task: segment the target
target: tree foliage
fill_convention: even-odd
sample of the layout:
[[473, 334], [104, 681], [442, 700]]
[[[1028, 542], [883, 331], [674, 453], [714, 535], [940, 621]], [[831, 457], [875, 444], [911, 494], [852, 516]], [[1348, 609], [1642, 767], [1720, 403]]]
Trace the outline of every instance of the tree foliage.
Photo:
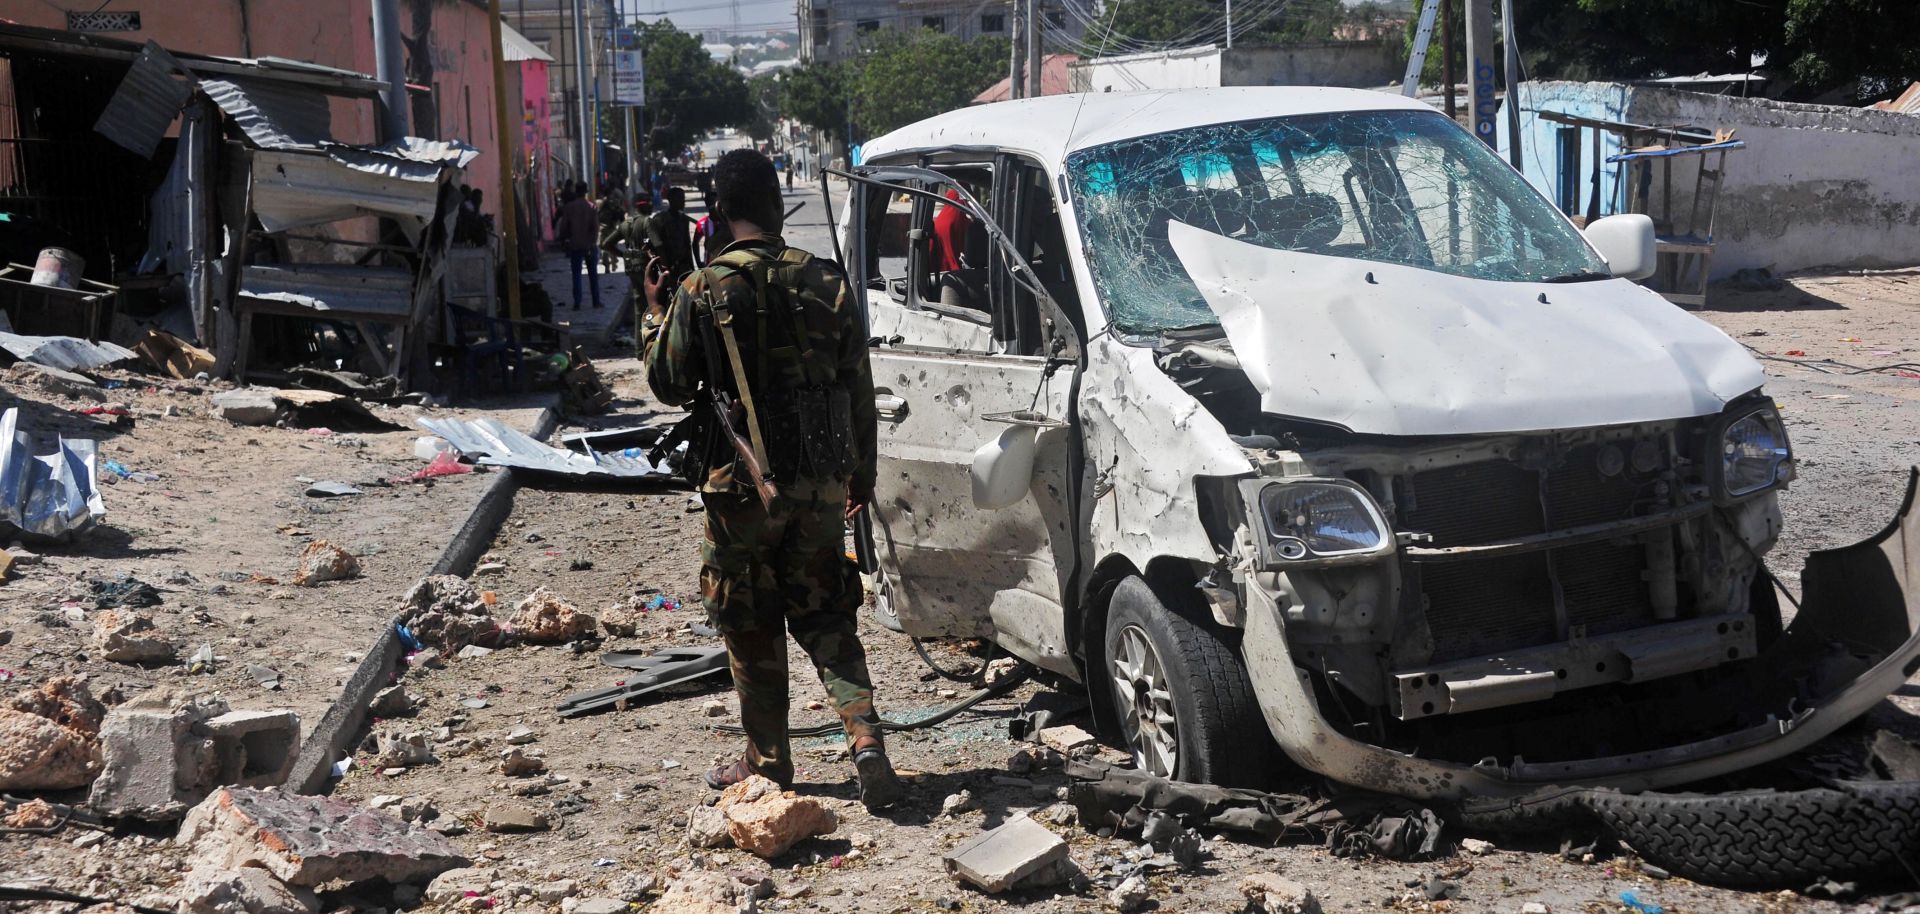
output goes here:
[[[1200, 43], [1223, 41], [1226, 6], [1225, 0], [1138, 0], [1118, 4], [1101, 28], [1090, 31], [1086, 43], [1099, 47], [1110, 29], [1111, 44], [1129, 41]], [[1241, 0], [1241, 8], [1235, 12], [1234, 45], [1272, 45], [1332, 39], [1336, 26], [1348, 17], [1342, 0], [1289, 0], [1276, 14], [1257, 21], [1249, 21], [1247, 0]]]
[[1006, 39], [978, 38], [970, 41], [928, 30], [910, 32], [890, 30], [876, 33], [857, 56], [838, 62], [813, 62], [785, 71], [780, 78], [779, 107], [781, 114], [828, 133], [833, 142], [848, 143], [849, 119], [859, 137], [873, 136], [970, 103], [973, 98], [1007, 74], [1010, 49]]
[[969, 104], [974, 97], [1007, 75], [1010, 47], [1005, 39], [977, 38], [970, 41], [928, 30], [881, 32], [859, 58], [858, 72], [851, 81], [856, 128], [866, 136], [878, 135], [919, 120]]
[[813, 61], [785, 71], [779, 75], [778, 108], [782, 115], [826, 132], [833, 143], [843, 144], [848, 142], [847, 130], [851, 88], [852, 67], [848, 63]]
[[754, 118], [754, 107], [746, 79], [724, 62], [716, 61], [704, 50], [698, 36], [678, 30], [668, 19], [640, 26], [640, 42], [646, 70], [646, 93], [649, 148], [654, 155], [677, 155], [699, 136], [719, 126], [746, 126]]

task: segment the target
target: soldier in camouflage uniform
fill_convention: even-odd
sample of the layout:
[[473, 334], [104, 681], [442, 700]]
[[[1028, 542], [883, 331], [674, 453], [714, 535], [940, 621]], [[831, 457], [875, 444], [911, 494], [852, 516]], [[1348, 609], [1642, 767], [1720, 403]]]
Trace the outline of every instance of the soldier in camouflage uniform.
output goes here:
[[[696, 453], [704, 452], [706, 525], [701, 582], [704, 608], [726, 642], [748, 744], [743, 759], [708, 771], [707, 782], [718, 789], [757, 772], [787, 786], [794, 776], [788, 736], [788, 629], [813, 662], [844, 727], [858, 772], [863, 801], [876, 810], [898, 801], [903, 790], [885, 755], [873, 706], [872, 685], [855, 622], [863, 594], [856, 566], [845, 554], [844, 523], [866, 507], [874, 489], [876, 422], [866, 332], [840, 270], [782, 242], [778, 235], [783, 215], [776, 173], [763, 154], [737, 149], [723, 156], [713, 171], [719, 208], [737, 239], [713, 262], [674, 287], [670, 277], [648, 270], [642, 344], [649, 383], [656, 398], [671, 405], [688, 404], [715, 382], [760, 418], [756, 446], [764, 444], [780, 495], [764, 507], [730, 446], [717, 433], [691, 443]], [[714, 349], [722, 332], [732, 335], [726, 348]], [[740, 365], [730, 363], [727, 350], [738, 347]]]

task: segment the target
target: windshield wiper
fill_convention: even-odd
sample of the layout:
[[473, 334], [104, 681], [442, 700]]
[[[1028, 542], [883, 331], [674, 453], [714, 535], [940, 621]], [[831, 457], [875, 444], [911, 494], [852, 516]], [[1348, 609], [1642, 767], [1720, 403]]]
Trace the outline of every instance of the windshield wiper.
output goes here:
[[1539, 280], [1538, 281], [1544, 283], [1568, 283], [1607, 279], [1612, 278], [1612, 274], [1585, 269], [1575, 271]]

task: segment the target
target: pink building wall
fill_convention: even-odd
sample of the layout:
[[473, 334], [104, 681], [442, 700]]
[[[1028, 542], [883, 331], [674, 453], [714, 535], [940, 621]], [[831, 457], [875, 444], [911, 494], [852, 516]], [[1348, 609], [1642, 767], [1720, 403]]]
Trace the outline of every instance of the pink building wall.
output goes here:
[[551, 206], [549, 190], [554, 182], [549, 155], [552, 141], [548, 62], [529, 59], [520, 63], [522, 102], [522, 147], [525, 157], [520, 164], [531, 175], [535, 198], [529, 201], [534, 210], [532, 222], [541, 240], [551, 240], [552, 231], [549, 218]]
[[[104, 33], [104, 37], [139, 42], [151, 40], [173, 50], [228, 57], [282, 57], [371, 74], [376, 70], [369, 0], [110, 0], [101, 9], [139, 11], [143, 25], [141, 31]], [[401, 31], [411, 39], [414, 3], [429, 3], [432, 9], [429, 48], [440, 121], [431, 132], [413, 124], [411, 132], [467, 141], [482, 151], [465, 171], [464, 180], [485, 192], [487, 210], [497, 212], [500, 196], [490, 31], [486, 4], [475, 0], [398, 0]], [[350, 143], [373, 143], [377, 116], [372, 102], [340, 99], [332, 102], [334, 139]], [[18, 24], [65, 31], [65, 7], [35, 0], [0, 0], [0, 17]], [[73, 6], [93, 7], [93, 0]]]

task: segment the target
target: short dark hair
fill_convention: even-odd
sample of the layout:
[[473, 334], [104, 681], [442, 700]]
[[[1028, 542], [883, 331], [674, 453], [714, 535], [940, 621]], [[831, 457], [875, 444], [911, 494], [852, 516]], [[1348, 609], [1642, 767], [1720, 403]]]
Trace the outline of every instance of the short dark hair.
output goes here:
[[664, 198], [668, 204], [676, 204], [684, 205], [685, 201], [685, 193], [684, 188], [677, 186], [668, 186], [663, 193]]
[[778, 175], [771, 161], [764, 155], [752, 149], [738, 148], [721, 155], [711, 171], [715, 197], [720, 213], [728, 220], [744, 220], [772, 231], [778, 228], [782, 214], [782, 197]]

